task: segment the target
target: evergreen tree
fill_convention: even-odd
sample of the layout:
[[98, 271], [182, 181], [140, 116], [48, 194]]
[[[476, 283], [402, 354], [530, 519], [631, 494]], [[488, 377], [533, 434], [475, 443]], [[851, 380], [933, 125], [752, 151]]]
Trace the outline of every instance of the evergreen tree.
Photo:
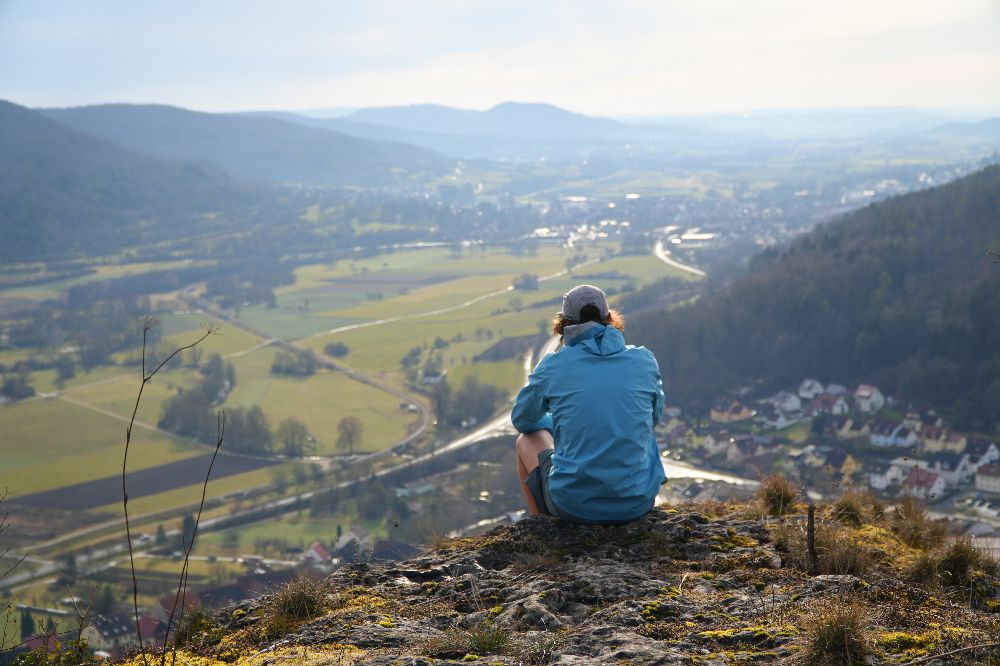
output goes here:
[[182, 524], [179, 539], [179, 548], [183, 550], [189, 547], [195, 535], [196, 524], [194, 516], [190, 513], [186, 513], [182, 519]]
[[29, 639], [36, 634], [36, 623], [29, 609], [23, 609], [21, 616], [21, 624], [20, 635], [22, 641]]
[[110, 584], [105, 584], [102, 588], [95, 602], [94, 607], [95, 612], [101, 615], [107, 615], [113, 613], [115, 602], [114, 594]]

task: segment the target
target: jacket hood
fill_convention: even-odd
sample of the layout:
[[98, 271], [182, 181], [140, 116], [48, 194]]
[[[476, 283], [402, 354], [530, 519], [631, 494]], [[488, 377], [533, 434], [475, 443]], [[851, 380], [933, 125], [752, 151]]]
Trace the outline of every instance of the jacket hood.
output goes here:
[[621, 332], [612, 326], [601, 325], [595, 322], [588, 322], [583, 324], [567, 327], [564, 331], [564, 339], [567, 345], [581, 349], [592, 355], [601, 356], [608, 356], [621, 352], [625, 346], [624, 338]]

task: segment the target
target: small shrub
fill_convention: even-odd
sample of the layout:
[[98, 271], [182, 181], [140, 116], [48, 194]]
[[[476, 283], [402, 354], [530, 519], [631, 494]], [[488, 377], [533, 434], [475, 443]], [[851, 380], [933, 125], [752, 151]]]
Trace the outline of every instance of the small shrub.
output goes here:
[[911, 547], [926, 550], [930, 550], [942, 544], [947, 535], [947, 527], [945, 521], [932, 520], [927, 516], [923, 503], [916, 497], [906, 497], [897, 506], [891, 516], [891, 527], [902, 542]]
[[207, 636], [216, 626], [210, 613], [200, 606], [189, 602], [188, 606], [184, 608], [183, 613], [177, 623], [173, 642], [178, 646], [193, 645], [199, 645], [211, 642]]
[[95, 666], [104, 662], [94, 656], [86, 640], [82, 638], [78, 640], [72, 640], [65, 643], [57, 643], [54, 649], [48, 650], [42, 647], [30, 652], [20, 654], [12, 661], [17, 666]]
[[872, 653], [872, 643], [869, 633], [869, 621], [862, 603], [855, 598], [843, 599], [832, 599], [815, 608], [805, 619], [805, 630], [803, 654], [803, 662], [814, 666], [850, 666], [866, 663], [866, 658]]
[[763, 480], [757, 494], [758, 499], [761, 503], [764, 511], [768, 515], [780, 517], [792, 512], [799, 494], [797, 489], [787, 478], [779, 474], [773, 474]]

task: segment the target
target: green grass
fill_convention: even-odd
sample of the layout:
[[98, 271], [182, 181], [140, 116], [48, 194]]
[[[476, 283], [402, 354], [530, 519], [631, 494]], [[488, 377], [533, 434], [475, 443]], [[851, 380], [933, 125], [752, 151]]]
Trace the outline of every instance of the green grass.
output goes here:
[[469, 363], [457, 366], [449, 373], [449, 380], [453, 387], [460, 387], [467, 376], [475, 377], [481, 382], [495, 385], [504, 389], [507, 394], [512, 394], [524, 383], [523, 360], [519, 358], [506, 361], [492, 362]]
[[[103, 382], [65, 390], [63, 394], [66, 398], [106, 410], [127, 418], [131, 417], [140, 383], [136, 372], [136, 376], [120, 376]], [[162, 414], [164, 402], [175, 395], [178, 388], [188, 388], [198, 385], [202, 378], [196, 370], [185, 368], [177, 370], [161, 371], [144, 388], [137, 418], [139, 422], [155, 426]]]
[[[543, 247], [532, 255], [515, 255], [503, 249], [475, 250], [465, 249], [457, 258], [446, 248], [418, 249], [353, 260], [343, 260], [334, 265], [320, 264], [299, 268], [296, 272], [296, 284], [276, 290], [278, 307], [255, 306], [241, 310], [240, 316], [255, 327], [283, 337], [299, 338], [357, 322], [418, 315], [437, 309], [447, 308], [509, 286], [515, 277], [523, 273], [546, 275], [562, 270], [567, 258], [577, 252], [555, 247]], [[368, 293], [382, 295], [382, 300], [369, 300]], [[604, 249], [583, 248], [585, 253], [595, 253]]]
[[72, 278], [53, 280], [35, 285], [0, 290], [0, 296], [4, 297], [25, 298], [31, 300], [44, 300], [57, 297], [63, 292], [73, 287], [89, 283], [135, 275], [154, 271], [210, 265], [214, 263], [210, 261], [190, 262], [176, 260], [161, 262], [144, 262], [120, 264], [115, 263], [96, 265], [92, 266], [97, 272]]
[[811, 433], [811, 421], [807, 420], [802, 422], [797, 423], [780, 430], [775, 431], [772, 433], [774, 436], [786, 438], [794, 442], [800, 443], [806, 441], [809, 437]]
[[[8, 489], [10, 498], [101, 478], [114, 474], [120, 468], [124, 442], [125, 422], [58, 399], [37, 399], [29, 401], [0, 406], [0, 430], [3, 434], [4, 454], [0, 461], [0, 476]], [[135, 431], [129, 469], [143, 469], [203, 454], [205, 449], [161, 433], [140, 429]]]
[[[476, 289], [462, 290], [458, 288], [464, 280], [430, 286], [395, 301], [398, 306], [405, 300], [410, 301], [400, 311], [412, 317], [404, 320], [360, 328], [307, 340], [306, 345], [318, 351], [331, 340], [343, 341], [352, 350], [344, 360], [350, 366], [369, 371], [399, 371], [399, 361], [412, 347], [432, 343], [437, 336], [449, 341], [460, 333], [466, 341], [451, 344], [440, 353], [454, 378], [475, 373], [477, 367], [463, 368], [478, 354], [502, 337], [537, 333], [541, 322], [548, 322], [558, 308], [557, 302], [562, 293], [589, 276], [613, 272], [622, 273], [620, 278], [593, 279], [606, 287], [619, 287], [629, 280], [641, 285], [669, 275], [687, 275], [650, 256], [624, 256], [581, 267], [572, 274], [544, 281], [536, 291], [515, 291], [494, 296], [462, 308], [431, 316], [415, 316], [448, 302], [460, 302], [478, 289], [480, 294], [489, 291], [481, 282], [485, 278], [467, 278], [477, 282]], [[390, 315], [389, 304], [381, 302], [365, 306], [365, 311], [353, 310], [351, 315], [379, 319]], [[475, 340], [475, 331], [480, 328], [492, 330], [492, 340]], [[524, 378], [515, 379], [506, 374], [500, 385], [518, 387]], [[521, 311], [510, 310], [515, 297], [523, 303]], [[419, 299], [428, 304], [423, 308], [412, 307]], [[497, 315], [497, 309], [509, 311]], [[561, 267], [552, 265], [553, 272]], [[502, 288], [502, 283], [492, 283]]]
[[274, 428], [285, 418], [294, 417], [305, 423], [317, 441], [319, 455], [336, 454], [337, 424], [344, 417], [352, 415], [360, 419], [363, 426], [362, 442], [355, 452], [380, 450], [405, 437], [407, 424], [416, 420], [414, 415], [399, 411], [400, 399], [376, 388], [352, 379], [340, 372], [323, 370], [308, 378], [295, 378], [271, 373], [270, 369], [275, 350], [263, 349], [232, 360], [236, 366], [237, 384], [224, 406], [248, 406], [256, 404], [261, 407]]
[[[329, 516], [314, 516], [305, 511], [297, 513], [225, 530], [207, 533], [200, 537], [197, 549], [199, 553], [232, 553], [222, 546], [226, 533], [237, 533], [239, 540], [238, 552], [245, 553], [253, 552], [254, 544], [258, 539], [280, 539], [291, 545], [307, 547], [317, 540], [330, 548], [336, 541], [338, 524], [345, 533], [359, 522], [356, 512], [339, 512]], [[377, 538], [384, 538], [384, 527], [381, 522], [365, 524], [366, 529], [372, 530], [370, 536]]]

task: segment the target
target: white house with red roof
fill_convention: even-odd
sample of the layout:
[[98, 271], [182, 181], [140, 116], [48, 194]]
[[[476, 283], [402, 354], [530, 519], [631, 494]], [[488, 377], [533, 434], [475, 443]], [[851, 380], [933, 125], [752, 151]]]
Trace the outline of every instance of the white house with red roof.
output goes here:
[[903, 482], [902, 487], [903, 493], [913, 496], [925, 499], [938, 497], [942, 495], [947, 488], [944, 478], [938, 474], [915, 466]]
[[315, 567], [331, 567], [332, 554], [323, 544], [316, 542], [305, 549], [300, 557], [300, 561], [311, 565]]
[[803, 380], [798, 389], [797, 394], [803, 400], [812, 400], [814, 399], [824, 392], [824, 386], [817, 380], [808, 378]]
[[1000, 465], [996, 464], [988, 464], [980, 467], [976, 473], [975, 484], [976, 490], [994, 493], [1000, 493]]
[[885, 405], [886, 400], [884, 396], [878, 388], [872, 385], [862, 384], [857, 387], [854, 393], [855, 402], [859, 410], [865, 413], [874, 413], [882, 409]]
[[818, 414], [827, 414], [838, 416], [847, 414], [850, 410], [850, 406], [843, 395], [837, 395], [826, 393], [822, 393], [806, 404], [804, 409], [807, 414], [814, 417]]

